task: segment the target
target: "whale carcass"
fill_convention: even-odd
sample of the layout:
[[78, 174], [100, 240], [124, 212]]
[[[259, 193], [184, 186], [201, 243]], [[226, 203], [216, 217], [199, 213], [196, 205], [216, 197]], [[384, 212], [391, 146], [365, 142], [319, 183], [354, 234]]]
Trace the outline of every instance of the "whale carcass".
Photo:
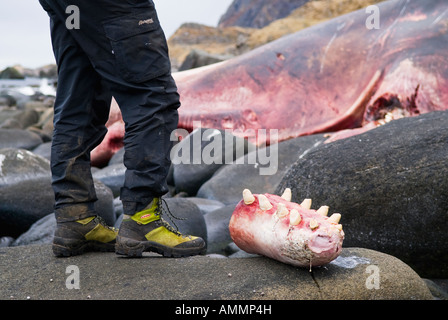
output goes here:
[[[379, 124], [401, 117], [414, 116], [433, 111], [448, 109], [448, 7], [445, 0], [391, 0], [376, 4], [373, 11], [359, 10], [281, 38], [235, 58], [216, 64], [173, 74], [179, 90], [182, 105], [179, 110], [179, 128], [192, 130], [198, 122], [203, 128], [230, 129], [236, 135], [244, 136], [258, 144], [266, 142], [255, 138], [259, 129], [278, 129], [278, 141], [304, 135], [358, 128], [370, 129]], [[373, 19], [379, 19], [377, 25], [371, 23]]]

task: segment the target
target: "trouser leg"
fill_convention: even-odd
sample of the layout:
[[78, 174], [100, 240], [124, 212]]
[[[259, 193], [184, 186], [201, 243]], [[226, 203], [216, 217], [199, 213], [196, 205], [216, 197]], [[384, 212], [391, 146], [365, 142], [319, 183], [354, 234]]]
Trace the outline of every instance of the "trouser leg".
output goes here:
[[58, 86], [54, 109], [54, 129], [52, 141], [51, 156], [52, 184], [55, 195], [55, 212], [58, 222], [79, 220], [95, 214], [93, 204], [97, 199], [91, 173], [90, 160], [90, 151], [100, 143], [107, 131], [104, 125], [108, 118], [111, 96], [104, 88], [99, 75], [92, 67], [88, 58], [67, 30], [64, 21], [61, 21], [53, 11], [47, 7], [50, 11], [52, 42], [55, 56], [58, 67]]
[[173, 143], [170, 139], [171, 134], [178, 126], [178, 108], [180, 104], [176, 86], [170, 74], [166, 74], [145, 83], [143, 88], [136, 88], [123, 90], [115, 87], [114, 95], [121, 108], [124, 121], [126, 125], [124, 163], [126, 167], [125, 180], [120, 196], [123, 203], [124, 213], [130, 215], [141, 210], [152, 201], [153, 197], [160, 197], [168, 191], [166, 180], [171, 162], [170, 157], [170, 151]]

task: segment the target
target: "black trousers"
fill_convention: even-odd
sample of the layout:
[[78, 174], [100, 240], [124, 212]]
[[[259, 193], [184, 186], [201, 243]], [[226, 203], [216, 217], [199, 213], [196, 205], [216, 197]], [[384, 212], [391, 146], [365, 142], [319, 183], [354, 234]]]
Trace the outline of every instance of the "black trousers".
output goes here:
[[[93, 204], [97, 199], [91, 172], [90, 153], [103, 139], [107, 131], [105, 124], [108, 118], [112, 95], [119, 104], [125, 124], [125, 148], [124, 163], [126, 167], [125, 181], [120, 196], [124, 206], [124, 213], [131, 215], [145, 207], [155, 197], [159, 197], [167, 192], [166, 179], [170, 164], [169, 152], [172, 146], [170, 133], [177, 128], [178, 120], [179, 97], [175, 83], [170, 72], [170, 64], [165, 36], [161, 28], [153, 2], [149, 0], [39, 0], [49, 15], [53, 49], [58, 67], [58, 86], [54, 109], [54, 129], [51, 155], [52, 185], [55, 195], [55, 214], [58, 222], [73, 221], [95, 215]], [[79, 28], [72, 22], [79, 17]], [[70, 6], [75, 6], [79, 15], [74, 12]]]

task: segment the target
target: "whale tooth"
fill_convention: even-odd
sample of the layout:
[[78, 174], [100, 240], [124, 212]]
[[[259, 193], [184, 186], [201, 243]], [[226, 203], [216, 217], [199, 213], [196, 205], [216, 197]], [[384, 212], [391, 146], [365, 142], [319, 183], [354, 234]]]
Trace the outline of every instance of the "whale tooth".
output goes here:
[[277, 207], [277, 215], [279, 218], [283, 218], [289, 214], [289, 212], [285, 205], [286, 204], [280, 203], [279, 203]]
[[291, 202], [292, 197], [292, 193], [290, 188], [286, 188], [284, 192], [281, 197], [282, 198], [287, 201], [290, 202]]
[[255, 200], [255, 198], [249, 189], [245, 189], [243, 192], [243, 196], [244, 202], [247, 206], [248, 205], [252, 204]]
[[292, 209], [290, 212], [290, 218], [289, 216], [290, 221], [290, 225], [294, 225], [293, 226], [297, 225], [301, 222], [301, 218], [302, 219], [300, 214], [296, 209]]
[[327, 220], [329, 222], [333, 224], [338, 224], [341, 218], [341, 214], [335, 213], [336, 214], [332, 214]]
[[306, 209], [310, 209], [311, 208], [312, 200], [313, 199], [304, 199], [302, 203], [301, 204], [302, 207]]
[[310, 219], [310, 223], [309, 225], [311, 230], [314, 230], [319, 227], [319, 226], [318, 222], [314, 219]]
[[259, 205], [261, 210], [269, 210], [273, 208], [272, 204], [269, 201], [266, 196], [262, 195], [258, 195]]
[[321, 214], [322, 216], [326, 216], [328, 215], [329, 207], [327, 206], [321, 206], [317, 211], [317, 213]]

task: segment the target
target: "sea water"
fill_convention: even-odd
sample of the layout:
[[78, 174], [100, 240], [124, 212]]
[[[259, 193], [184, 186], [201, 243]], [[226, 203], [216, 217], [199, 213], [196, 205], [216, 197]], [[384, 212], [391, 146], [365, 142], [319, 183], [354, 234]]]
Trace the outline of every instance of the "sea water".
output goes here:
[[46, 95], [55, 96], [56, 92], [55, 80], [46, 78], [27, 77], [23, 79], [0, 79], [0, 94], [4, 91], [12, 90], [20, 93], [29, 96], [39, 93]]

